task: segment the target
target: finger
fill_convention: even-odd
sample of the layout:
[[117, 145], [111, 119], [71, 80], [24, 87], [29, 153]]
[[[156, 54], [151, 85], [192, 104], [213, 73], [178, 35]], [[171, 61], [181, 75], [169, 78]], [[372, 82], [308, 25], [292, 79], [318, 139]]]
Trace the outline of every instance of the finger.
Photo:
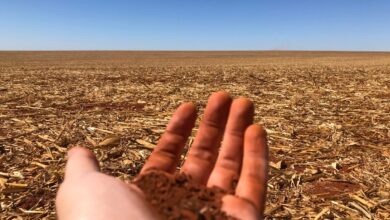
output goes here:
[[161, 137], [156, 147], [150, 156], [142, 169], [141, 173], [154, 169], [156, 169], [172, 173], [174, 172], [179, 162], [180, 156], [195, 123], [196, 117], [196, 110], [195, 106], [191, 102], [183, 104], [176, 110], [167, 126], [167, 127], [164, 133]]
[[249, 202], [238, 197], [230, 194], [226, 194], [222, 199], [222, 205], [221, 210], [225, 212], [229, 216], [233, 217], [237, 219], [250, 220], [258, 220], [263, 219], [262, 217], [262, 213], [259, 212], [256, 207], [251, 204], [251, 202]]
[[252, 102], [245, 98], [240, 98], [233, 101], [230, 111], [223, 139], [220, 153], [219, 153], [217, 161], [208, 182], [208, 186], [217, 186], [226, 190], [229, 190], [233, 188], [233, 182], [239, 175], [241, 167], [243, 151], [243, 144], [245, 129], [253, 122], [254, 106]]
[[65, 174], [65, 180], [67, 179], [71, 179], [80, 177], [92, 172], [97, 172], [100, 170], [97, 159], [96, 158], [92, 152], [85, 148], [81, 147], [75, 147], [71, 149], [70, 149], [68, 153], [68, 160], [66, 165]]
[[265, 200], [267, 183], [268, 167], [268, 150], [267, 146], [266, 133], [264, 129], [260, 126], [256, 125], [252, 125], [246, 129], [244, 140], [244, 146], [243, 161], [240, 178], [236, 190], [236, 196], [237, 196], [251, 202], [261, 213], [263, 213]]
[[210, 96], [208, 103], [205, 110], [204, 116], [201, 122], [198, 133], [190, 150], [189, 150], [187, 159], [183, 166], [182, 171], [183, 172], [191, 176], [194, 181], [202, 184], [206, 184], [215, 162], [225, 126], [228, 115], [231, 102], [230, 96], [224, 92], [217, 92]]

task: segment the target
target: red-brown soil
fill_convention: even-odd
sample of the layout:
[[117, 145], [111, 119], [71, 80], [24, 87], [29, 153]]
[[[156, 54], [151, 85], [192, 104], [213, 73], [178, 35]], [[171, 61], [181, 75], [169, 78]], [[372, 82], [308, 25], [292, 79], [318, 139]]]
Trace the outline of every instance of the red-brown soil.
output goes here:
[[177, 174], [173, 176], [169, 176], [163, 172], [153, 171], [145, 175], [141, 176], [134, 182], [145, 194], [147, 199], [155, 210], [161, 215], [163, 219], [176, 220], [180, 219], [199, 220], [214, 220], [233, 219], [232, 217], [228, 217], [221, 209], [222, 201], [221, 202], [222, 197], [225, 193], [222, 189], [214, 187], [215, 188], [208, 188], [192, 182], [190, 177], [183, 174]]
[[356, 184], [350, 182], [338, 181], [322, 181], [309, 186], [306, 190], [307, 193], [318, 197], [327, 198], [339, 198], [345, 195], [347, 195], [356, 192], [360, 189], [360, 186]]

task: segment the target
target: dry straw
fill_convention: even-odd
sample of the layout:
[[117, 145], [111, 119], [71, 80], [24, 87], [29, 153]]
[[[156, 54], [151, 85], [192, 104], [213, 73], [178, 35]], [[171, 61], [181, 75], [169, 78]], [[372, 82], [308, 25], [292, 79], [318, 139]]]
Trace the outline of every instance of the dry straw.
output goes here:
[[246, 96], [252, 99], [256, 106], [256, 121], [262, 123], [268, 130], [271, 159], [266, 218], [298, 218], [305, 217], [317, 219], [346, 218], [389, 219], [390, 213], [390, 55], [385, 53], [279, 52], [104, 52], [1, 52], [0, 57], [0, 214], [2, 219], [55, 219], [54, 198], [59, 185], [63, 179], [66, 150], [77, 143], [93, 150], [101, 163], [102, 171], [128, 181], [134, 177], [155, 145], [175, 107], [181, 102], [189, 100], [194, 101], [202, 112], [207, 97], [212, 91], [225, 90], [236, 96]]

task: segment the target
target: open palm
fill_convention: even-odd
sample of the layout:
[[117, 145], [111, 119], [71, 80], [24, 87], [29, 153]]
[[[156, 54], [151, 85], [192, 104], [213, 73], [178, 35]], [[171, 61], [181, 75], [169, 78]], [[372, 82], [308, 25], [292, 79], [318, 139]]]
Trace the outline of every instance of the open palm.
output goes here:
[[[193, 181], [209, 187], [217, 186], [228, 191], [236, 190], [234, 195], [228, 194], [223, 198], [222, 209], [229, 215], [239, 219], [261, 219], [265, 203], [267, 176], [268, 153], [265, 130], [257, 125], [253, 125], [254, 106], [250, 101], [244, 98], [238, 98], [233, 101], [227, 93], [217, 92], [210, 97], [195, 140], [180, 171], [191, 176]], [[57, 196], [57, 211], [60, 219], [130, 219], [157, 219], [157, 214], [152, 212], [143, 194], [135, 185], [127, 184], [107, 175], [100, 173], [96, 159], [91, 152], [83, 148], [76, 148], [70, 151], [66, 171], [65, 180], [60, 189]], [[140, 175], [156, 169], [172, 174], [176, 171], [180, 156], [194, 126], [196, 118], [196, 109], [192, 103], [184, 103], [177, 109], [153, 152], [144, 166]], [[238, 179], [237, 187], [235, 183]]]

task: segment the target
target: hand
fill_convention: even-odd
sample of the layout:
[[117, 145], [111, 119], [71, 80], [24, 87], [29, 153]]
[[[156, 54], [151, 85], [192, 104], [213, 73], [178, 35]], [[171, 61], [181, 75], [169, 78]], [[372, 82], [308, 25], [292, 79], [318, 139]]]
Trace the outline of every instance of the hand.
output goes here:
[[[268, 152], [265, 130], [257, 125], [252, 125], [254, 110], [253, 104], [248, 99], [240, 98], [232, 101], [228, 94], [219, 91], [210, 97], [197, 135], [180, 172], [190, 175], [195, 182], [209, 186], [217, 186], [228, 191], [233, 190], [234, 180], [239, 179], [234, 195], [227, 194], [223, 199], [222, 209], [229, 215], [241, 219], [261, 219], [265, 203], [267, 176]], [[66, 169], [65, 180], [58, 193], [56, 202], [59, 219], [158, 219], [157, 214], [152, 212], [142, 192], [135, 186], [131, 184], [126, 184], [110, 176], [100, 173], [96, 159], [91, 152], [83, 148], [73, 148], [69, 153], [69, 157]], [[196, 111], [194, 105], [190, 103], [184, 103], [177, 109], [168, 125], [157, 146], [145, 164], [140, 175], [156, 169], [173, 174], [176, 170], [182, 151], [195, 123], [196, 117]]]

